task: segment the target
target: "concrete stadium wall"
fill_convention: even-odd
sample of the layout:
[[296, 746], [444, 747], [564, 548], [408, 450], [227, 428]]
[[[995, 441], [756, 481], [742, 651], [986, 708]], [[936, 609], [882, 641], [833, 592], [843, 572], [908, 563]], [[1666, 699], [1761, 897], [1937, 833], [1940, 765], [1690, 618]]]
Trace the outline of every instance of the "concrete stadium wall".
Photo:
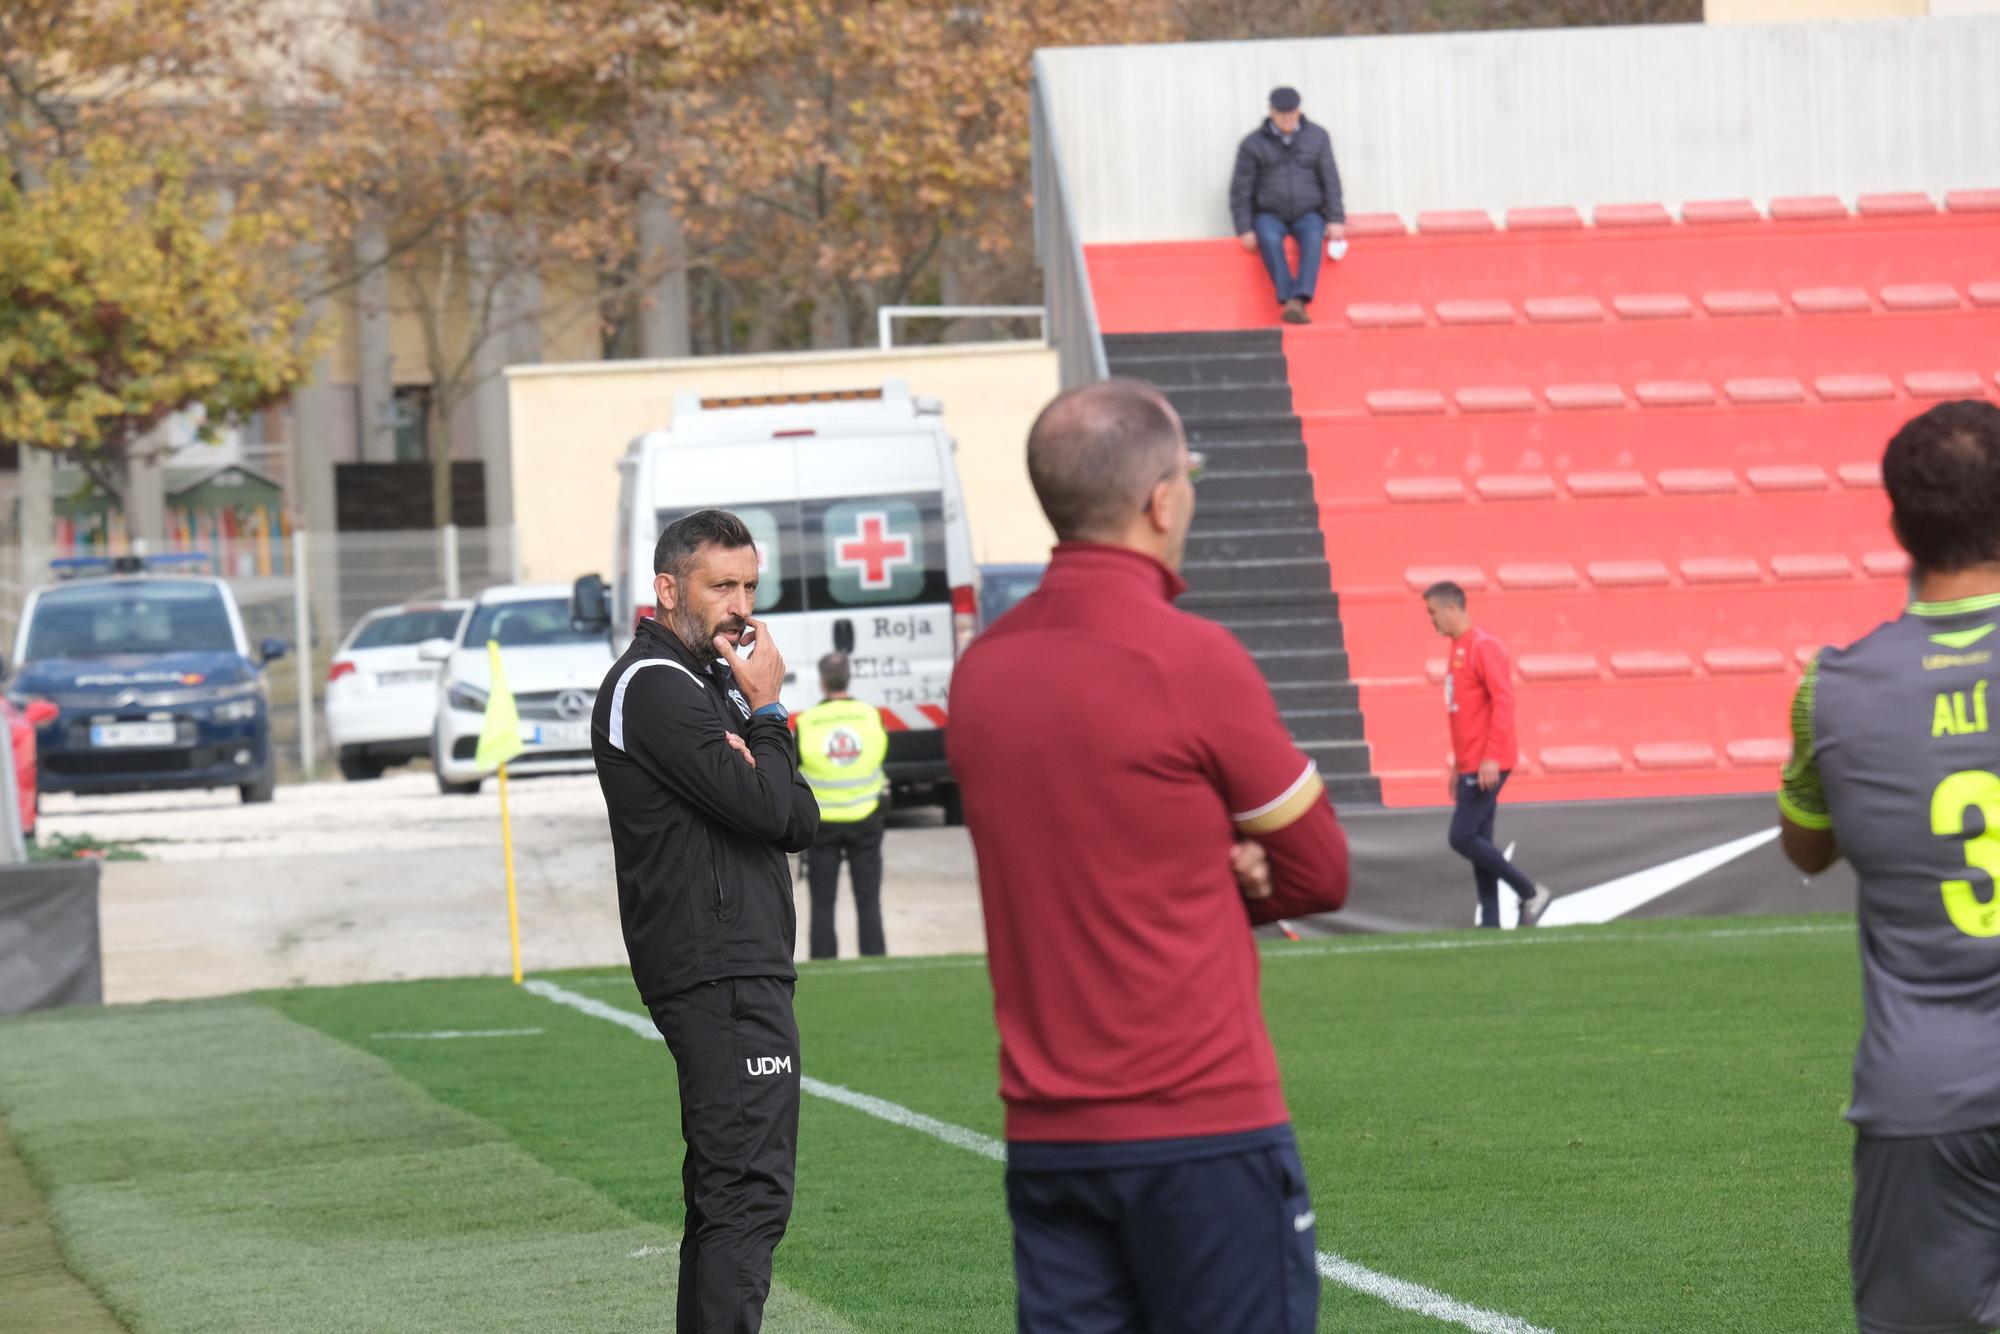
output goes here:
[[609, 573], [617, 505], [617, 462], [633, 437], [670, 424], [672, 399], [679, 391], [721, 395], [868, 387], [897, 376], [907, 380], [912, 393], [941, 399], [944, 423], [958, 444], [957, 457], [975, 556], [981, 564], [1045, 560], [1053, 540], [1027, 480], [1024, 448], [1032, 418], [1057, 390], [1056, 354], [1044, 343], [1015, 343], [654, 361], [628, 361], [508, 367], [514, 505], [523, 580], [567, 581], [585, 572]]
[[2000, 178], [2000, 17], [1926, 18], [1867, 22], [1617, 28], [1046, 50], [1035, 61], [1080, 238], [1087, 243], [1188, 239], [1228, 234], [1227, 185], [1236, 145], [1258, 122], [1270, 87], [1299, 86], [1308, 112], [1334, 134], [1349, 211], [1413, 214], [1420, 210], [1813, 194], [1990, 187]]

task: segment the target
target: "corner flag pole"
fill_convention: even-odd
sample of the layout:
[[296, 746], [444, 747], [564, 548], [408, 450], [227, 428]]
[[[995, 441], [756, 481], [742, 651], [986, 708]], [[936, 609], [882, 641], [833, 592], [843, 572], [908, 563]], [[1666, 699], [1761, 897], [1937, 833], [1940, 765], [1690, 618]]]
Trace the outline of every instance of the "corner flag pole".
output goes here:
[[499, 645], [489, 639], [489, 688], [475, 760], [481, 766], [497, 766], [513, 981], [520, 985], [522, 977], [517, 891], [508, 800], [507, 762], [523, 752], [517, 706], [507, 683]]
[[503, 761], [498, 767], [498, 781], [512, 965], [512, 980], [518, 986], [522, 981], [521, 955], [515, 871], [508, 800], [507, 764]]

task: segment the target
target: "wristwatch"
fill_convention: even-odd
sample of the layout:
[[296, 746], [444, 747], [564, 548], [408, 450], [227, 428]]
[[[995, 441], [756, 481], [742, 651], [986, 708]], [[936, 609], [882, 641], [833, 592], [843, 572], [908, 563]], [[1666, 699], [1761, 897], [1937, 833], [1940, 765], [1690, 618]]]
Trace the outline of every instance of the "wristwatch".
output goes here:
[[782, 722], [788, 719], [788, 711], [782, 703], [774, 701], [757, 708], [752, 713], [752, 718], [763, 717], [773, 717]]

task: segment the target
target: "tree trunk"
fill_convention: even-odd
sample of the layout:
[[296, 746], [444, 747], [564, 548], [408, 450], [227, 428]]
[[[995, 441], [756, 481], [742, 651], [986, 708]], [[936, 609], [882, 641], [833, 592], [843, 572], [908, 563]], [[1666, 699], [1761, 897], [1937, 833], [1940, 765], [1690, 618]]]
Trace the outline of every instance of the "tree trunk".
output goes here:
[[691, 355], [690, 312], [686, 244], [683, 229], [661, 183], [662, 172], [638, 203], [639, 264], [637, 309], [639, 357], [646, 358], [679, 358]]
[[434, 386], [432, 397], [432, 417], [429, 448], [432, 470], [432, 494], [433, 526], [442, 529], [453, 521], [452, 490], [452, 437], [454, 410], [451, 395]]

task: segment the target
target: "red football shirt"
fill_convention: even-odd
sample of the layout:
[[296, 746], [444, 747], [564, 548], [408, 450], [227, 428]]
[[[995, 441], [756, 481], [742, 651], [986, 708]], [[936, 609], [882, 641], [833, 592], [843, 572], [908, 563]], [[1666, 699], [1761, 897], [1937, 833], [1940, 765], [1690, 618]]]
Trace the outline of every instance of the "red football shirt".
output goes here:
[[[1009, 1140], [1035, 1142], [1094, 1142], [1218, 1135], [1275, 1126], [1288, 1118], [1262, 1013], [1252, 923], [1335, 909], [1345, 901], [1347, 845], [1313, 764], [1292, 743], [1256, 663], [1226, 629], [1170, 605], [1185, 585], [1151, 557], [1115, 546], [1061, 544], [1039, 589], [974, 641], [953, 672], [948, 750], [978, 860]], [[1246, 905], [1228, 862], [1239, 833], [1265, 845], [1276, 889], [1271, 899]]]
[[1497, 638], [1476, 626], [1453, 640], [1444, 690], [1455, 764], [1459, 773], [1473, 774], [1487, 758], [1496, 761], [1501, 770], [1512, 770], [1518, 763], [1514, 697], [1508, 653]]

